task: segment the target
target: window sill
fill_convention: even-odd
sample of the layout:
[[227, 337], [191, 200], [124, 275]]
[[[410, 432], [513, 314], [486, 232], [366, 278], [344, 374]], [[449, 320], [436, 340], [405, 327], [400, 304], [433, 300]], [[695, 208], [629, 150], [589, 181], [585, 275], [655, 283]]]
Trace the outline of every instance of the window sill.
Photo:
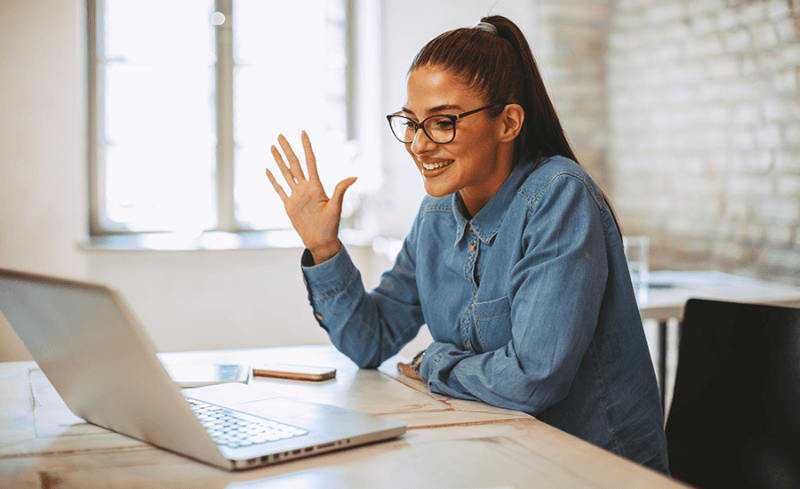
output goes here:
[[[233, 233], [216, 231], [205, 232], [199, 235], [190, 235], [178, 233], [149, 233], [94, 236], [88, 237], [80, 243], [81, 250], [90, 251], [194, 251], [289, 248], [303, 249], [304, 247], [300, 238], [294, 230], [274, 230]], [[372, 246], [374, 240], [364, 232], [352, 229], [342, 229], [339, 237], [345, 245], [358, 246]]]

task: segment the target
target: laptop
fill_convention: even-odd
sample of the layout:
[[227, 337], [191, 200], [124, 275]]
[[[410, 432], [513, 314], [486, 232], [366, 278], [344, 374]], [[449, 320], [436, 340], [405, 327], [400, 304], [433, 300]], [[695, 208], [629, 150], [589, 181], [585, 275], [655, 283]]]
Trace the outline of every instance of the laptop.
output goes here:
[[[273, 395], [261, 385], [226, 384], [181, 391], [158, 358], [152, 342], [118, 293], [104, 285], [0, 269], [0, 311], [71, 411], [88, 422], [187, 457], [228, 470], [238, 470], [272, 464], [397, 437], [406, 432], [406, 426], [400, 422], [332, 406], [298, 401]], [[207, 402], [221, 398], [231, 402], [215, 403]]]

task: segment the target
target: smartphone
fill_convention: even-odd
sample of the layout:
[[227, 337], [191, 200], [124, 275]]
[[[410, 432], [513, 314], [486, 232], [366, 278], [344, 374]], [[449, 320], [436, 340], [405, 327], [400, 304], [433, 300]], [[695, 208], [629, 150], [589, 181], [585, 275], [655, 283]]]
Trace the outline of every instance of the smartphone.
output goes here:
[[252, 369], [254, 376], [279, 378], [295, 380], [316, 381], [320, 381], [334, 378], [336, 374], [336, 369], [327, 367], [280, 364], [271, 364], [269, 365], [254, 366]]
[[173, 379], [181, 388], [188, 388], [234, 382], [237, 383], [247, 383], [250, 378], [250, 370], [249, 366], [232, 364], [164, 364]]

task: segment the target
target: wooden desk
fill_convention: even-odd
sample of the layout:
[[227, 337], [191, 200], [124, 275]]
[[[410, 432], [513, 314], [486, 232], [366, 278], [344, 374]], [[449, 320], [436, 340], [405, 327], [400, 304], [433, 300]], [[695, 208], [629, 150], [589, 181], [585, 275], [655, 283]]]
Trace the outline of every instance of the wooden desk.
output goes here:
[[403, 377], [396, 372], [396, 360], [387, 362], [378, 370], [360, 370], [331, 346], [316, 346], [163, 354], [169, 361], [195, 361], [255, 363], [283, 362], [332, 366], [337, 368], [337, 379], [317, 384], [278, 380], [254, 379], [287, 396], [341, 406], [404, 421], [410, 430], [398, 439], [238, 473], [225, 472], [86, 423], [71, 414], [34, 362], [13, 362], [0, 365], [0, 488], [172, 487], [246, 489], [257, 488], [409, 488], [592, 487], [649, 487], [660, 488], [683, 487], [670, 479], [560, 431], [525, 414], [429, 393], [425, 384]]
[[[679, 326], [686, 302], [691, 298], [699, 298], [737, 302], [795, 306], [800, 306], [800, 288], [713, 271], [654, 271], [649, 274], [650, 287], [645, 297], [639, 296], [639, 309], [644, 320], [653, 319], [659, 323], [658, 354], [657, 365], [663, 405], [666, 413], [669, 405], [677, 360], [680, 331]], [[674, 341], [668, 341], [668, 324], [671, 320], [676, 326]]]

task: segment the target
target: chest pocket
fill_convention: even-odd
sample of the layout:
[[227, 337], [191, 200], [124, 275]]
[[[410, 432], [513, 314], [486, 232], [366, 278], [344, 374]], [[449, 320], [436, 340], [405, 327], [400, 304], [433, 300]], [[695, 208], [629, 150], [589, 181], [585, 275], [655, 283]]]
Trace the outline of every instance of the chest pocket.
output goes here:
[[511, 305], [507, 296], [501, 298], [482, 302], [477, 302], [473, 304], [473, 314], [475, 329], [474, 338], [481, 347], [482, 352], [492, 351], [500, 348], [508, 343], [512, 339], [510, 314], [511, 310]]

